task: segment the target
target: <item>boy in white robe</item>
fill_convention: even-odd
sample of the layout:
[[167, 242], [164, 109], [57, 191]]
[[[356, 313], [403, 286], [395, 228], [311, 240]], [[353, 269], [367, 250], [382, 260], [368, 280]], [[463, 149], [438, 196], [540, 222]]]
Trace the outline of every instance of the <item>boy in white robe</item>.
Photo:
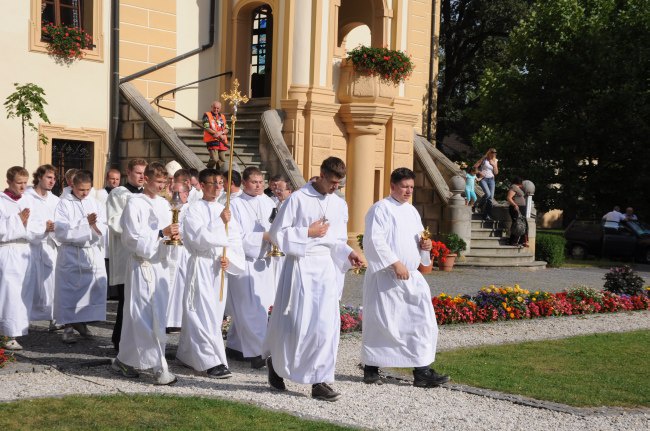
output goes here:
[[0, 194], [0, 334], [9, 338], [4, 347], [9, 350], [23, 350], [15, 337], [27, 335], [29, 324], [29, 316], [33, 294], [33, 288], [29, 280], [30, 250], [26, 226], [30, 217], [30, 210], [21, 203], [23, 194], [26, 188], [29, 177], [29, 173], [23, 167], [15, 166], [7, 170], [7, 180], [8, 188]]
[[268, 323], [268, 311], [274, 300], [276, 288], [271, 258], [266, 256], [271, 247], [269, 241], [270, 217], [276, 208], [274, 202], [264, 194], [264, 180], [262, 172], [257, 167], [247, 167], [243, 173], [243, 194], [231, 203], [232, 216], [241, 227], [243, 233], [242, 240], [246, 261], [246, 269], [242, 274], [229, 277], [230, 285], [230, 307], [232, 322], [227, 335], [227, 346], [230, 352], [251, 361], [251, 368], [258, 369], [265, 366], [265, 361], [262, 357], [264, 341]]
[[92, 185], [92, 174], [88, 171], [80, 170], [75, 173], [71, 192], [61, 199], [57, 206], [54, 219], [55, 229], [55, 239], [61, 244], [58, 250], [55, 273], [54, 318], [58, 323], [64, 325], [63, 342], [72, 344], [75, 340], [73, 328], [84, 336], [92, 336], [86, 322], [106, 320], [106, 298], [107, 282], [102, 245], [107, 231], [105, 210], [98, 202], [89, 196]]
[[418, 269], [419, 264], [430, 265], [431, 240], [422, 238], [421, 234], [424, 229], [418, 212], [409, 202], [413, 192], [415, 175], [409, 168], [398, 168], [391, 174], [390, 185], [391, 195], [374, 204], [365, 217], [364, 250], [368, 265], [363, 284], [363, 306], [362, 361], [365, 365], [363, 382], [381, 384], [378, 367], [414, 367], [414, 387], [435, 387], [449, 381], [449, 377], [435, 372], [429, 366], [435, 359], [438, 329], [428, 284]]
[[[168, 260], [170, 271], [170, 290], [167, 314], [167, 333], [176, 333], [180, 331], [182, 321], [183, 309], [183, 299], [186, 282], [185, 278], [186, 270], [189, 258], [189, 254], [184, 243], [168, 247], [169, 253]], [[181, 202], [179, 216], [179, 229], [181, 233], [183, 229], [183, 221], [189, 206], [188, 201], [189, 189], [187, 185], [182, 183], [173, 183], [170, 190], [172, 195], [178, 193]]]
[[56, 169], [51, 165], [41, 165], [33, 174], [33, 188], [28, 188], [23, 198], [26, 206], [31, 209], [31, 216], [28, 225], [30, 232], [30, 245], [32, 257], [33, 273], [33, 283], [34, 295], [30, 320], [50, 320], [50, 331], [58, 329], [54, 322], [53, 311], [53, 304], [55, 284], [55, 271], [58, 245], [54, 237], [54, 221], [56, 208], [60, 199], [51, 192], [56, 182]]
[[327, 384], [333, 382], [340, 330], [339, 297], [337, 270], [347, 270], [352, 265], [358, 268], [363, 262], [347, 243], [347, 214], [345, 202], [333, 193], [345, 175], [345, 163], [336, 157], [331, 157], [322, 162], [320, 176], [291, 195], [280, 209], [270, 231], [271, 239], [286, 255], [264, 345], [266, 356], [270, 355], [268, 362], [269, 385], [276, 390], [286, 390], [284, 378], [300, 383], [312, 384], [312, 398], [329, 401], [336, 401], [342, 396]]
[[124, 186], [115, 187], [109, 195], [106, 206], [109, 232], [109, 280], [118, 296], [118, 304], [115, 324], [112, 335], [112, 342], [115, 350], [119, 351], [125, 298], [124, 293], [124, 286], [126, 274], [128, 252], [121, 241], [122, 229], [120, 223], [121, 217], [129, 197], [142, 192], [144, 181], [144, 172], [147, 165], [146, 161], [142, 159], [132, 159], [128, 161], [127, 172], [127, 180]]
[[[217, 180], [220, 176], [215, 169], [204, 169], [199, 175], [203, 193], [202, 199], [190, 206], [184, 219], [183, 228], [183, 236], [186, 247], [190, 254], [186, 277], [186, 288], [183, 300], [184, 307], [182, 327], [176, 358], [197, 371], [206, 372], [210, 377], [220, 379], [228, 378], [232, 376], [227, 363], [221, 329], [228, 290], [228, 277], [224, 278], [223, 295], [220, 299], [221, 281], [221, 272], [227, 270], [231, 274], [239, 274], [246, 268], [241, 245], [241, 233], [236, 221], [231, 219], [230, 211], [216, 201], [218, 190]], [[224, 247], [227, 247], [227, 258], [222, 256]], [[225, 223], [229, 224], [226, 234]]]
[[112, 364], [112, 369], [126, 377], [133, 378], [140, 376], [136, 370], [153, 369], [155, 376], [154, 383], [158, 385], [170, 385], [178, 380], [169, 370], [165, 356], [166, 334], [166, 316], [169, 297], [170, 272], [166, 259], [168, 251], [163, 238], [179, 239], [179, 224], [171, 224], [171, 213], [168, 201], [159, 195], [166, 186], [167, 172], [161, 163], [151, 163], [146, 167], [144, 175], [145, 180], [143, 193], [131, 196], [127, 203], [121, 218], [122, 242], [128, 253], [125, 286], [125, 302], [119, 353]]

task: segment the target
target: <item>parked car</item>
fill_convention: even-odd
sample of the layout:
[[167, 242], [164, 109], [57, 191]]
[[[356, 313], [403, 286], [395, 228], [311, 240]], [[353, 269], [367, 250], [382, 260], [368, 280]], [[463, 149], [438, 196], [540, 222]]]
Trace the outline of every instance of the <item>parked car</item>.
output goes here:
[[571, 257], [579, 259], [584, 258], [588, 255], [593, 255], [608, 258], [631, 258], [639, 262], [650, 263], [650, 226], [638, 221], [608, 222], [596, 221], [574, 220], [566, 229], [564, 235], [566, 240], [567, 252]]

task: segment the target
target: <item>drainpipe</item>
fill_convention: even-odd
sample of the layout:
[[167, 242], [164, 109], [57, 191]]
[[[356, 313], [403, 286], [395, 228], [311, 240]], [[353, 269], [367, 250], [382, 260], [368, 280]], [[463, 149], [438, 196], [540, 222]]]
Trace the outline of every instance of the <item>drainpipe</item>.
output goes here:
[[[434, 139], [432, 135], [432, 121], [433, 113], [434, 93], [437, 89], [437, 83], [434, 78], [435, 54], [435, 50], [436, 44], [435, 40], [436, 18], [436, 2], [440, 0], [432, 0], [431, 22], [430, 59], [428, 80], [429, 84], [428, 93], [427, 126], [427, 139], [430, 143]], [[436, 147], [440, 149], [437, 144], [436, 142]]]
[[119, 109], [120, 105], [119, 82], [119, 0], [112, 0], [111, 5], [111, 41], [110, 45], [111, 57], [111, 75], [110, 100], [109, 148], [108, 148], [106, 172], [112, 166], [116, 166], [117, 160], [119, 135]]

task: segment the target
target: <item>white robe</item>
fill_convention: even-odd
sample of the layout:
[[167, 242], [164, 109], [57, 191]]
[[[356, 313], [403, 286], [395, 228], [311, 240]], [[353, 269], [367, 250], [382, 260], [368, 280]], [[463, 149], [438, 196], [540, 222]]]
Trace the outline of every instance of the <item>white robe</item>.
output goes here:
[[[225, 190], [217, 197], [217, 202], [225, 206], [226, 204], [227, 198], [227, 194]], [[231, 203], [235, 198], [239, 198], [243, 193], [243, 190], [239, 190], [231, 193]]]
[[109, 246], [109, 276], [111, 286], [125, 284], [125, 280], [127, 268], [127, 259], [130, 252], [123, 246], [121, 238], [122, 232], [122, 228], [120, 224], [121, 217], [128, 200], [133, 194], [123, 185], [112, 190], [108, 197], [106, 205], [107, 217], [107, 222], [109, 230], [109, 236], [108, 240]]
[[14, 201], [4, 193], [0, 193], [0, 335], [11, 337], [27, 335], [29, 324], [29, 314], [32, 302], [33, 290], [27, 277], [30, 260], [30, 247], [27, 239], [28, 233], [19, 216], [19, 212], [23, 209], [20, 203], [24, 198]]
[[143, 194], [132, 194], [128, 201], [121, 217], [122, 243], [128, 255], [126, 267], [124, 316], [118, 358], [121, 362], [138, 369], [166, 370], [168, 368], [165, 356], [166, 332], [166, 316], [169, 297], [169, 279], [170, 275], [167, 261], [168, 247], [158, 233], [171, 223], [171, 213], [168, 201], [158, 195], [153, 199]]
[[[417, 269], [420, 263], [427, 265], [431, 263], [428, 253], [419, 249], [420, 234], [424, 230], [418, 211], [409, 203], [401, 203], [390, 197], [373, 204], [365, 217], [364, 250], [368, 267], [364, 278], [363, 297], [362, 362], [367, 365], [386, 367], [410, 367], [429, 366], [435, 358], [438, 330], [429, 287], [425, 279]], [[390, 265], [399, 260], [409, 271], [409, 280], [398, 280]]]
[[[107, 202], [109, 193], [105, 188], [94, 189], [94, 196], [105, 209], [107, 209]], [[105, 259], [109, 259], [109, 241], [110, 233], [104, 236], [103, 250]]]
[[[170, 272], [170, 285], [169, 300], [167, 312], [167, 327], [171, 327], [176, 328], [181, 326], [183, 311], [183, 299], [186, 282], [186, 270], [189, 258], [189, 253], [184, 245], [172, 246], [168, 247], [168, 260]], [[186, 212], [190, 204], [183, 204], [180, 210], [179, 217], [180, 232], [183, 228], [183, 224]]]
[[[74, 194], [68, 193], [57, 205], [55, 215], [55, 239], [61, 244], [58, 250], [55, 273], [54, 318], [58, 323], [62, 324], [97, 321], [104, 321], [106, 317], [106, 300], [107, 282], [102, 245], [104, 236], [107, 232], [105, 210], [96, 200], [88, 197], [80, 201]], [[100, 234], [90, 227], [86, 216], [92, 213], [97, 214], [97, 226]]]
[[[341, 198], [333, 194], [322, 195], [315, 190], [311, 184], [307, 184], [290, 196], [280, 209], [271, 229], [271, 238], [286, 255], [264, 345], [265, 355], [272, 355], [275, 372], [282, 377], [300, 383], [333, 382], [340, 328], [339, 301], [339, 289], [336, 271], [344, 271], [350, 268], [348, 257], [352, 250], [347, 244], [347, 228], [344, 221], [347, 217], [347, 207]], [[308, 226], [324, 216], [330, 225], [327, 234], [322, 238], [308, 238]]]
[[242, 274], [229, 277], [230, 286], [229, 307], [232, 319], [232, 323], [227, 336], [227, 347], [242, 352], [244, 357], [253, 357], [260, 356], [263, 351], [263, 343], [266, 336], [268, 321], [268, 311], [275, 298], [276, 287], [271, 258], [265, 257], [270, 248], [270, 243], [263, 240], [263, 234], [269, 230], [271, 225], [269, 218], [275, 206], [272, 200], [265, 195], [253, 196], [244, 193], [238, 198], [231, 202], [232, 217], [241, 226], [243, 234], [242, 240], [246, 261], [246, 269]]
[[186, 287], [183, 302], [183, 318], [177, 353], [177, 359], [198, 371], [203, 371], [218, 365], [227, 363], [221, 329], [228, 290], [228, 277], [225, 277], [223, 299], [219, 299], [221, 284], [221, 258], [224, 246], [227, 246], [227, 256], [230, 262], [227, 272], [231, 274], [241, 273], [244, 269], [245, 265], [241, 243], [241, 233], [237, 222], [233, 220], [229, 223], [227, 236], [220, 215], [224, 208], [220, 203], [201, 200], [191, 205], [186, 214], [183, 227], [184, 242], [190, 255], [186, 276]]
[[26, 207], [31, 208], [27, 228], [30, 232], [32, 287], [34, 291], [30, 320], [53, 320], [53, 306], [55, 283], [55, 273], [58, 245], [55, 238], [54, 232], [45, 232], [47, 220], [54, 221], [56, 208], [60, 199], [49, 191], [45, 197], [38, 194], [34, 188], [28, 188], [22, 199]]

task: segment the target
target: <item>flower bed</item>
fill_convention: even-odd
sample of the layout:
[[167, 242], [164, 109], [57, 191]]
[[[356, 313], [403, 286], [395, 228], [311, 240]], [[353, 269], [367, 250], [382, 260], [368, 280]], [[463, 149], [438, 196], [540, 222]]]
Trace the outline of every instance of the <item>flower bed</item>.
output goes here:
[[[650, 287], [646, 287], [642, 293], [635, 295], [616, 294], [606, 291], [599, 291], [583, 286], [577, 286], [567, 292], [553, 293], [541, 291], [529, 292], [518, 285], [497, 287], [492, 285], [483, 288], [474, 296], [464, 295], [450, 296], [444, 293], [432, 298], [434, 308], [438, 324], [468, 323], [487, 322], [505, 320], [518, 320], [554, 316], [564, 316], [650, 309]], [[341, 325], [341, 332], [350, 332], [362, 329], [362, 308], [343, 305], [340, 307]]]
[[13, 353], [7, 353], [7, 352], [4, 347], [7, 339], [8, 338], [0, 336], [0, 368], [3, 368], [7, 363], [15, 361], [15, 356], [14, 358]]

